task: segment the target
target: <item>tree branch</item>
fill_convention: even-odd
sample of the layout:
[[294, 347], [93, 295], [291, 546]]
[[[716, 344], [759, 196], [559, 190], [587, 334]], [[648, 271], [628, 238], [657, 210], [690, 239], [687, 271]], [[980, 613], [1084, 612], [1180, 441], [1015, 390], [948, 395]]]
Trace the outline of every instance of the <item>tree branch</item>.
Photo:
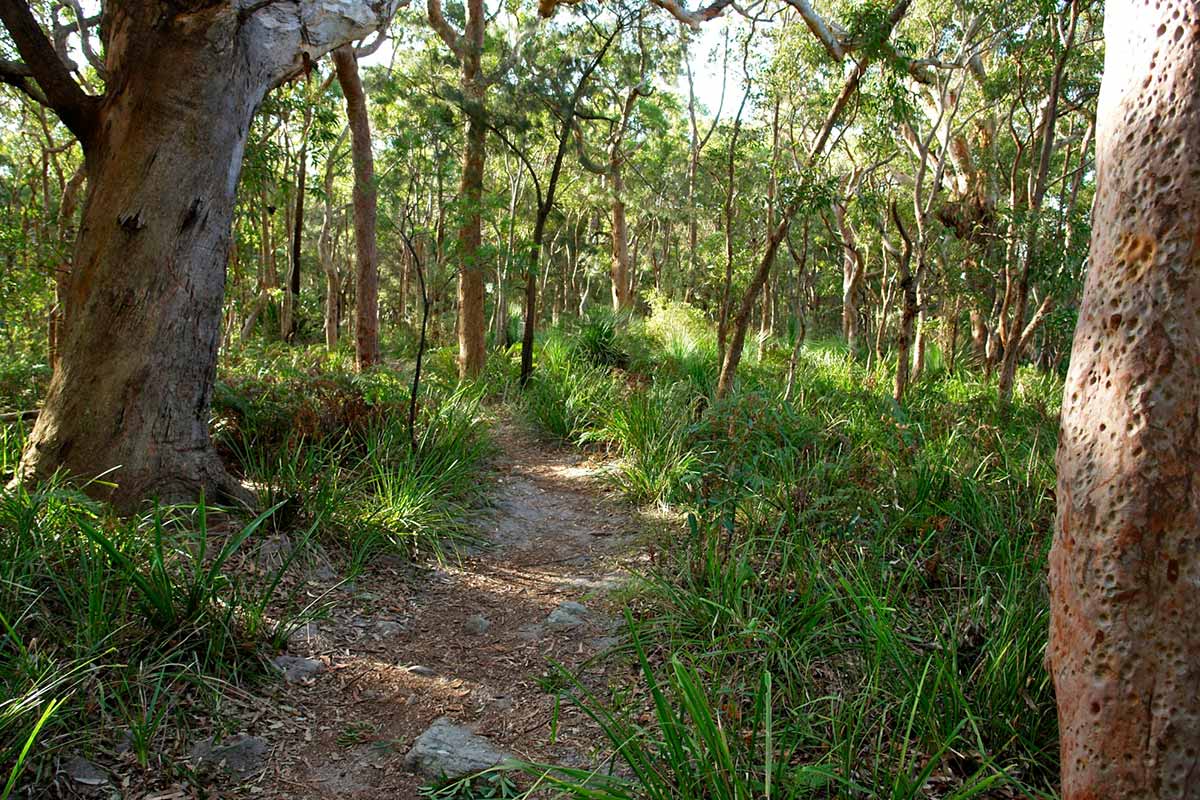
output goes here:
[[653, 4], [667, 11], [678, 20], [694, 28], [698, 28], [700, 24], [720, 16], [725, 9], [733, 4], [735, 0], [714, 0], [710, 5], [695, 11], [686, 10], [677, 0], [650, 0]]
[[75, 27], [80, 39], [80, 46], [88, 62], [102, 79], [106, 77], [106, 71], [104, 62], [95, 52], [91, 44], [90, 30], [100, 24], [101, 15], [98, 14], [92, 17], [86, 17], [80, 4], [79, 0], [61, 0], [62, 4], [70, 9], [75, 16], [76, 22]]
[[463, 56], [464, 45], [462, 36], [455, 31], [443, 14], [441, 0], [427, 0], [427, 15], [431, 26], [456, 57], [461, 60]]
[[0, 0], [0, 18], [38, 85], [47, 103], [74, 134], [86, 145], [94, 128], [98, 98], [88, 95], [73, 79], [24, 0]]

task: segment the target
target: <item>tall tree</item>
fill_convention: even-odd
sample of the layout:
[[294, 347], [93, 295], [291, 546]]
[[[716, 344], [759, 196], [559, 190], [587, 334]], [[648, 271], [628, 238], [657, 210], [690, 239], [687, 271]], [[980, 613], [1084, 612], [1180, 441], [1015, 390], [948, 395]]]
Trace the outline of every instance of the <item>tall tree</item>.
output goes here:
[[488, 123], [486, 102], [487, 84], [482, 67], [486, 19], [483, 0], [466, 0], [466, 21], [460, 35], [443, 15], [441, 0], [427, 0], [428, 15], [432, 27], [449, 49], [461, 70], [462, 105], [467, 119], [459, 197], [462, 220], [458, 235], [459, 279], [458, 288], [458, 324], [459, 370], [461, 378], [475, 376], [483, 370], [486, 358], [485, 337], [485, 276], [481, 259], [482, 237], [482, 209]]
[[1050, 562], [1052, 616], [1049, 655], [1056, 690], [1061, 736], [1062, 792], [1063, 800], [1193, 797], [1200, 795], [1196, 774], [1200, 767], [1200, 632], [1197, 533], [1200, 529], [1200, 437], [1200, 238], [1200, 152], [1192, 144], [1200, 139], [1200, 13], [1194, 3], [1178, 0], [1112, 0], [1105, 11], [1106, 53], [1096, 126], [1097, 187], [1090, 259], [1065, 391], [1058, 456], [1058, 513]]
[[22, 459], [17, 479], [35, 482], [61, 470], [84, 481], [102, 474], [113, 484], [86, 483], [88, 490], [126, 507], [151, 494], [167, 500], [192, 499], [199, 493], [243, 497], [249, 494], [230, 478], [211, 444], [208, 427], [236, 185], [251, 118], [266, 92], [333, 48], [380, 27], [396, 7], [394, 0], [378, 3], [356, 0], [243, 4], [230, 1], [165, 5], [147, 0], [111, 0], [105, 5], [102, 25], [106, 92], [98, 96], [85, 93], [23, 0], [0, 0], [0, 18], [24, 62], [0, 64], [2, 79], [50, 106], [83, 145], [88, 186], [68, 291], [70, 318], [60, 349], [60, 361]]
[[358, 68], [358, 58], [350, 44], [334, 50], [333, 58], [339, 82], [346, 100], [347, 116], [351, 134], [351, 149], [354, 171], [353, 205], [354, 209], [356, 256], [355, 309], [356, 368], [365, 372], [379, 361], [378, 333], [379, 329], [378, 289], [379, 283], [376, 232], [377, 203], [371, 135], [366, 98]]

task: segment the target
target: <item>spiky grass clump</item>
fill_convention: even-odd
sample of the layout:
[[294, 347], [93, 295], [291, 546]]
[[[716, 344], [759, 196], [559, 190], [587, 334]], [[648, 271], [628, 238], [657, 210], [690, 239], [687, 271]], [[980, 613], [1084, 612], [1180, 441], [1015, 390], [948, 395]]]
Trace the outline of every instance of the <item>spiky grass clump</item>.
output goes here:
[[130, 519], [114, 518], [101, 506], [65, 486], [47, 485], [34, 490], [14, 489], [0, 499], [0, 701], [0, 762], [11, 770], [5, 795], [21, 782], [44, 786], [51, 753], [71, 745], [88, 751], [116, 746], [96, 731], [101, 726], [111, 737], [128, 730], [127, 744], [142, 766], [149, 766], [168, 726], [187, 726], [189, 714], [218, 704], [225, 683], [261, 671], [261, 649], [291, 618], [277, 608], [268, 616], [268, 605], [278, 600], [279, 579], [290, 564], [290, 558], [269, 574], [244, 580], [228, 567], [276, 510], [272, 508], [245, 524], [234, 525], [204, 504], [153, 509]]
[[615, 394], [616, 385], [609, 371], [574, 356], [571, 345], [559, 335], [546, 337], [542, 344], [536, 369], [524, 392], [522, 399], [526, 414], [542, 431], [555, 438], [565, 441], [580, 442], [600, 424]]
[[[631, 783], [574, 774], [561, 782], [580, 797], [971, 797], [997, 792], [1051, 795], [1057, 770], [1055, 714], [1050, 684], [1042, 666], [1048, 621], [1044, 574], [1053, 504], [1053, 451], [1059, 381], [1023, 371], [1015, 403], [999, 404], [993, 384], [969, 373], [931, 370], [899, 407], [891, 400], [887, 364], [865, 369], [840, 345], [816, 341], [801, 352], [793, 402], [781, 401], [784, 367], [770, 358], [744, 376], [739, 392], [715, 404], [688, 372], [674, 369], [688, 326], [666, 313], [649, 329], [648, 384], [632, 383], [588, 435], [614, 445], [622, 456], [613, 480], [637, 502], [669, 500], [692, 519], [687, 533], [669, 544], [643, 599], [650, 604], [646, 631], [668, 656], [642, 662], [656, 717], [648, 727], [622, 715], [627, 697], [609, 704], [587, 695], [579, 701], [604, 722], [615, 751], [637, 778]], [[729, 736], [727, 731], [760, 729], [765, 703], [776, 721], [769, 736]], [[686, 463], [687, 479], [679, 480], [670, 465]]]

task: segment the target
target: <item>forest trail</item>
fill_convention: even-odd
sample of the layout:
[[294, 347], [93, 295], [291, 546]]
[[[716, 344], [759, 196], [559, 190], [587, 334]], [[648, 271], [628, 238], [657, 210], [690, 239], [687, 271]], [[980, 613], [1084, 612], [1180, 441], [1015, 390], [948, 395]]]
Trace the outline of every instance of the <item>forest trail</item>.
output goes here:
[[[618, 642], [621, 624], [604, 597], [621, 579], [620, 561], [637, 527], [628, 510], [598, 482], [601, 465], [569, 449], [545, 444], [515, 421], [502, 418], [495, 427], [496, 457], [489, 505], [472, 522], [490, 544], [438, 569], [417, 570], [399, 560], [378, 559], [354, 581], [330, 593], [337, 600], [328, 617], [293, 635], [287, 654], [317, 660], [326, 666], [320, 673], [279, 685], [267, 735], [272, 749], [266, 770], [247, 787], [257, 798], [417, 798], [419, 787], [431, 781], [406, 770], [404, 760], [415, 739], [441, 716], [472, 729], [506, 752], [525, 759], [578, 765], [591, 764], [602, 737], [590, 719], [566, 703], [555, 710], [554, 701], [538, 684], [552, 660], [583, 673], [585, 682], [602, 684], [606, 659], [592, 659]], [[318, 597], [328, 586], [309, 580], [309, 594]], [[563, 603], [584, 603], [586, 614], [579, 609]]]

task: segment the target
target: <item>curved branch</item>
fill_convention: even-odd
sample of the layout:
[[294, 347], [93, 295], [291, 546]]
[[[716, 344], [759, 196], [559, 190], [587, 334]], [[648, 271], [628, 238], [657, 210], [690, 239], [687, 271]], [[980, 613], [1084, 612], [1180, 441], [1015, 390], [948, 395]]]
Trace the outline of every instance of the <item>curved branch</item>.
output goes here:
[[106, 69], [103, 59], [97, 55], [92, 46], [89, 32], [100, 23], [101, 15], [98, 14], [92, 17], [87, 17], [84, 13], [79, 0], [60, 0], [63, 6], [70, 9], [76, 20], [75, 29], [80, 39], [80, 46], [87, 61], [103, 80], [106, 76]]
[[465, 46], [461, 35], [452, 27], [443, 14], [441, 0], [427, 0], [427, 15], [431, 26], [459, 61], [463, 58]]
[[698, 28], [701, 23], [711, 20], [721, 15], [725, 9], [733, 4], [735, 0], [714, 0], [710, 5], [695, 11], [690, 11], [682, 6], [677, 0], [650, 0], [653, 4], [667, 11], [678, 20], [694, 28]]
[[[73, 79], [24, 0], [0, 0], [0, 18], [44, 97], [47, 105], [53, 109], [63, 122], [82, 142], [87, 143], [94, 129], [99, 99], [86, 93]], [[35, 95], [23, 89], [28, 94], [37, 99]]]

